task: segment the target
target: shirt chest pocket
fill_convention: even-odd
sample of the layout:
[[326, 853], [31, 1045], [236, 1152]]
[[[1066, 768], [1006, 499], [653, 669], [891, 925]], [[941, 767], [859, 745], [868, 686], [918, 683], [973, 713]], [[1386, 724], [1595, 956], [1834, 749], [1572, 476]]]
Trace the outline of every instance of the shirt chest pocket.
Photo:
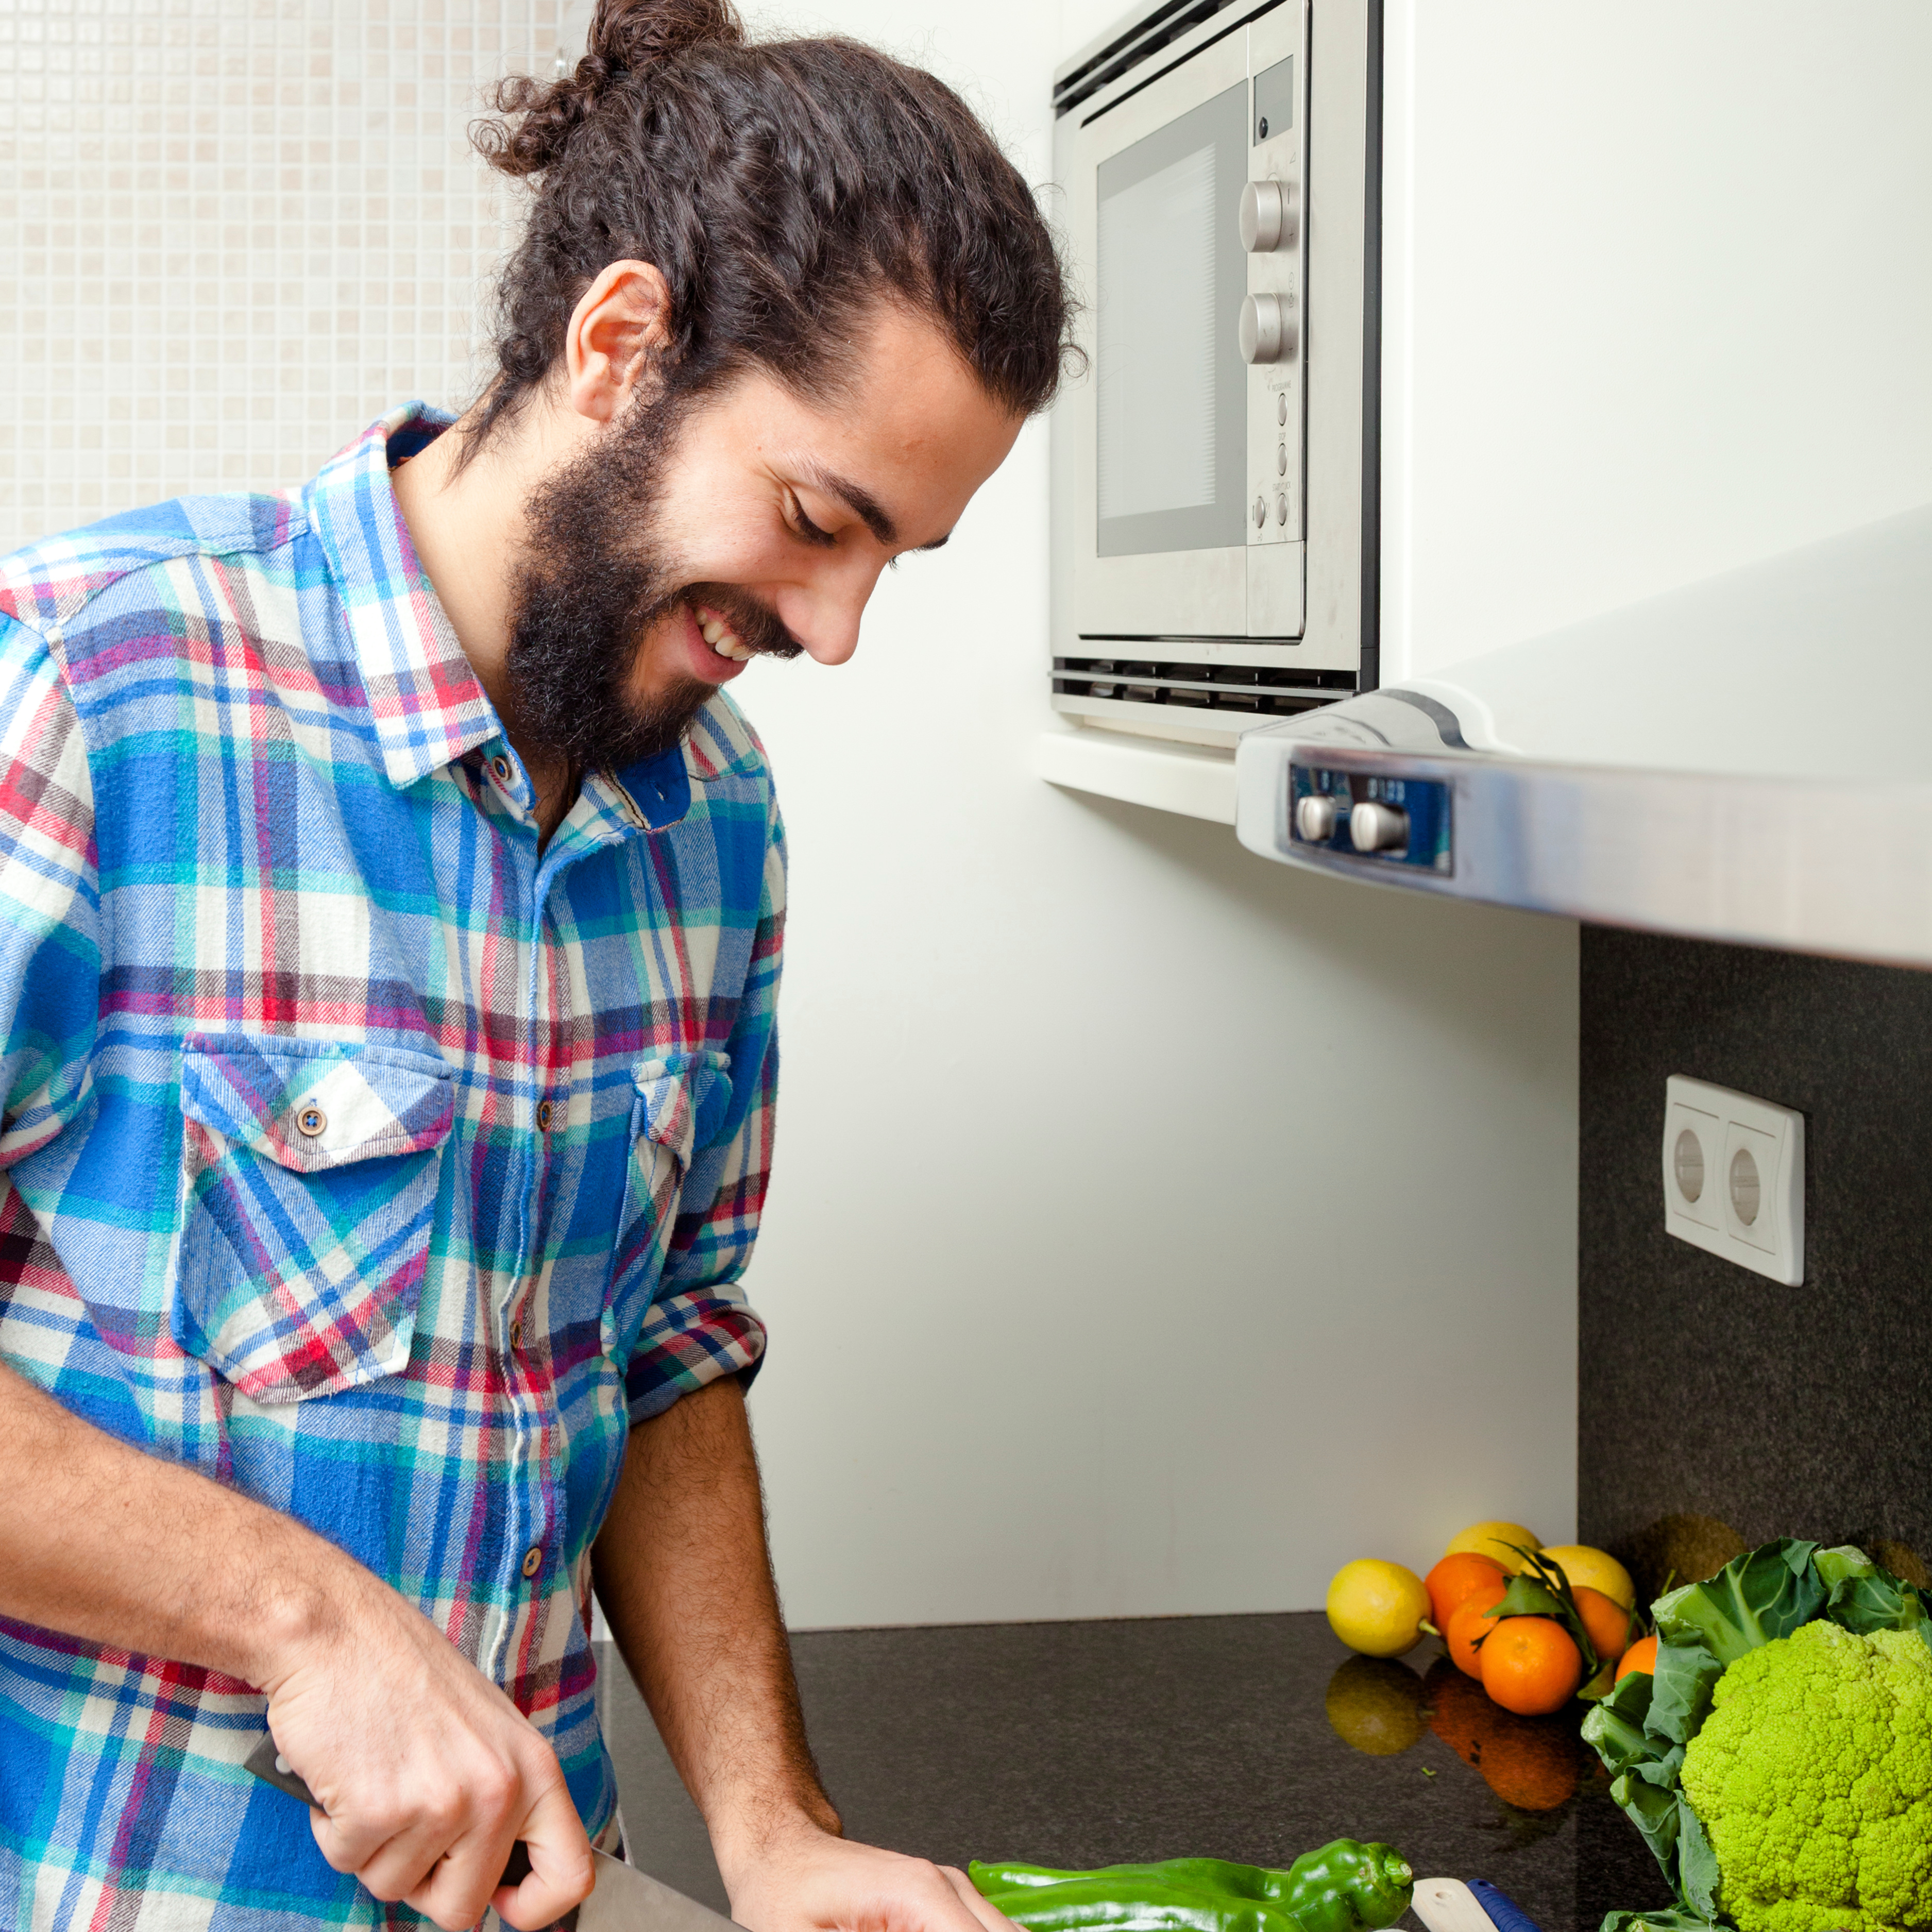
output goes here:
[[732, 1091], [729, 1054], [718, 1050], [704, 1050], [654, 1058], [634, 1067], [628, 1157], [614, 1258], [612, 1282], [603, 1318], [604, 1348], [620, 1363], [627, 1359], [662, 1275], [691, 1166], [728, 1113]]
[[184, 1045], [181, 1094], [184, 1130], [170, 1320], [176, 1341], [255, 1400], [274, 1404], [338, 1392], [399, 1370], [407, 1363], [429, 1252], [444, 1147], [454, 1118], [449, 1070], [434, 1055], [358, 1043], [194, 1034]]

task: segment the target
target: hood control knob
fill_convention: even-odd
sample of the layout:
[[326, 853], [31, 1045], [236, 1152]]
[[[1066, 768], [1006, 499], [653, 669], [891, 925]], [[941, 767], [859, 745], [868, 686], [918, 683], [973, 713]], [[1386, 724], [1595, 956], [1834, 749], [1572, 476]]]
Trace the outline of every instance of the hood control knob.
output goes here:
[[1298, 832], [1303, 842], [1317, 844], [1324, 843], [1334, 835], [1338, 818], [1335, 800], [1323, 794], [1309, 794], [1297, 800], [1295, 806], [1295, 824]]
[[1238, 328], [1239, 345], [1244, 360], [1250, 364], [1270, 364], [1293, 357], [1296, 345], [1294, 324], [1285, 302], [1276, 296], [1264, 294], [1245, 297], [1240, 313]]
[[1372, 802], [1355, 804], [1350, 816], [1350, 836], [1357, 850], [1371, 853], [1406, 848], [1410, 828], [1407, 812], [1398, 807]]
[[1251, 254], [1265, 253], [1294, 245], [1298, 231], [1296, 212], [1290, 198], [1292, 189], [1278, 180], [1246, 182], [1242, 190], [1238, 208], [1238, 229], [1244, 250]]

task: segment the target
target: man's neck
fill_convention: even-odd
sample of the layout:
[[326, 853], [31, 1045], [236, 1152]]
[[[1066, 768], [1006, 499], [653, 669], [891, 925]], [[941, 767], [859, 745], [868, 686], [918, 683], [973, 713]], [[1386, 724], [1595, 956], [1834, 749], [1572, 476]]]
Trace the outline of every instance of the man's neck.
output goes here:
[[516, 560], [526, 540], [524, 505], [541, 476], [558, 460], [560, 428], [540, 399], [533, 399], [518, 420], [502, 426], [469, 463], [458, 468], [467, 416], [392, 473], [392, 488], [421, 565], [478, 680], [488, 697], [538, 795], [539, 836], [545, 842], [567, 812], [578, 790], [573, 773], [520, 736], [508, 670]]

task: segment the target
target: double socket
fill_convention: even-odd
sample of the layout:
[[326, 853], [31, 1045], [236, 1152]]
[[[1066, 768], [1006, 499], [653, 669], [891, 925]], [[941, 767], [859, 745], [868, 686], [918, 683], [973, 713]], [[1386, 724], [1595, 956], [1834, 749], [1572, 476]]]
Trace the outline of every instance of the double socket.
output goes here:
[[1667, 1232], [1786, 1286], [1800, 1286], [1804, 1278], [1804, 1118], [1800, 1113], [1730, 1089], [1680, 1076], [1668, 1077], [1662, 1159]]

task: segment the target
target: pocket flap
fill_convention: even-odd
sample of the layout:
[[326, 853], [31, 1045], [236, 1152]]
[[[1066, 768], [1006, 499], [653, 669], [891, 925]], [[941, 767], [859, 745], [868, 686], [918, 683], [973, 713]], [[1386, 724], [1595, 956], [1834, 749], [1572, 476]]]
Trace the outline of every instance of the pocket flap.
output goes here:
[[672, 1151], [682, 1165], [688, 1166], [694, 1149], [707, 1144], [728, 1113], [732, 1094], [729, 1054], [716, 1049], [669, 1054], [643, 1063], [633, 1070], [633, 1079], [643, 1103], [644, 1134]]
[[194, 1034], [184, 1042], [181, 1102], [184, 1114], [292, 1171], [310, 1174], [365, 1160], [426, 1150], [446, 1139], [453, 1121], [453, 1085], [448, 1068], [434, 1055], [356, 1042]]

